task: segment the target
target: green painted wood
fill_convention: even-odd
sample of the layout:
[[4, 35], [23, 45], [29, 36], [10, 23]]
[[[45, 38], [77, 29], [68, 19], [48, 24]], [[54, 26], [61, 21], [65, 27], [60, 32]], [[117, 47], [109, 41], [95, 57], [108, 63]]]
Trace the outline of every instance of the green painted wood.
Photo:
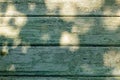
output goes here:
[[[102, 3], [103, 0], [98, 0], [96, 4], [96, 2], [91, 3], [91, 1], [86, 0], [79, 2], [78, 1], [74, 3], [73, 0], [69, 2], [65, 0], [63, 2], [56, 0], [51, 1], [49, 0], [0, 0], [0, 39], [0, 45], [4, 45], [0, 49], [0, 75], [7, 76], [7, 75], [12, 76], [19, 76], [24, 75], [28, 76], [53, 75], [77, 75], [82, 76], [80, 75], [88, 76], [86, 75], [95, 76], [100, 76], [111, 75], [111, 77], [80, 77], [74, 78], [75, 77], [65, 78], [55, 78], [51, 77], [47, 78], [31, 78], [29, 79], [54, 80], [77, 80], [81, 79], [90, 80], [103, 80], [107, 79], [114, 80], [118, 79], [120, 77], [112, 77], [113, 76], [120, 76], [119, 67], [119, 55], [120, 47], [108, 47], [111, 46], [120, 46], [120, 40], [119, 36], [120, 28], [119, 30], [120, 22], [119, 24], [120, 18], [119, 19], [120, 13], [119, 7], [120, 9], [120, 1], [118, 0], [110, 1], [106, 0]], [[9, 48], [5, 45], [16, 45], [20, 42], [21, 46], [15, 46], [18, 48], [9, 47]], [[88, 45], [97, 46], [101, 47], [81, 47], [81, 45], [90, 46]], [[23, 77], [19, 80], [23, 79], [27, 80], [30, 78]], [[33, 45], [35, 46], [23, 46], [21, 45]], [[14, 77], [13, 77], [9, 79], [12, 79], [19, 79]], [[70, 46], [72, 45], [78, 45], [80, 46]], [[59, 48], [58, 45], [62, 45]], [[65, 45], [71, 45], [69, 46], [63, 46]], [[7, 27], [5, 28], [2, 27]]]
[[[83, 44], [88, 45], [88, 44], [109, 45], [119, 45], [120, 43], [120, 39], [119, 34], [120, 36], [120, 30], [119, 25], [120, 27], [119, 21], [119, 17], [79, 17], [74, 20], [71, 22], [67, 22], [60, 18], [69, 18], [67, 17], [10, 17], [12, 18], [7, 17], [3, 17], [2, 16], [1, 21], [6, 19], [7, 18], [9, 19], [8, 22], [2, 22], [6, 25], [1, 25], [0, 28], [1, 29], [0, 34], [0, 45], [2, 45], [7, 42], [9, 44], [13, 44], [16, 39], [16, 38], [20, 38], [16, 40], [21, 40], [22, 45], [24, 43], [38, 45], [47, 45], [51, 44], [52, 45], [79, 45]], [[21, 23], [19, 23], [19, 19], [21, 19]], [[14, 20], [15, 18], [15, 21], [11, 21]]]
[[18, 47], [14, 49], [11, 47], [7, 47], [5, 48], [1, 47], [1, 50], [5, 49], [4, 50], [4, 52], [8, 50], [8, 55], [4, 56], [0, 56], [0, 75], [40, 75], [93, 75], [91, 76], [97, 75], [95, 76], [104, 75], [120, 75], [119, 72], [119, 61], [120, 53], [119, 55], [120, 49], [120, 47], [92, 47], [68, 46], [56, 47], [58, 46], [52, 47], [36, 46], [18, 46]]
[[7, 80], [5, 79], [10, 80], [29, 80], [27, 79], [32, 80], [82, 80], [80, 79], [84, 80], [82, 79], [87, 80], [119, 80], [119, 77], [80, 77], [76, 78], [78, 77], [74, 78], [76, 77], [70, 78], [71, 77], [66, 78], [62, 78], [58, 77], [55, 78], [51, 77], [5, 77], [1, 78], [1, 79], [5, 80], [3, 79]]
[[0, 0], [0, 2], [44, 2], [44, 0], [19, 0], [21, 1], [17, 0]]
[[[16, 14], [13, 16], [17, 15], [21, 15], [21, 16], [25, 14], [25, 15], [44, 15], [42, 16], [49, 15], [59, 15], [63, 16], [66, 15], [70, 16], [83, 15], [93, 15], [91, 16], [97, 15], [114, 16], [120, 16], [120, 9], [119, 11], [120, 5], [119, 7], [120, 3], [119, 0], [113, 0], [109, 1], [105, 0], [106, 1], [102, 0], [97, 1], [97, 0], [94, 2], [86, 0], [87, 1], [81, 1], [83, 0], [79, 1], [79, 0], [75, 2], [75, 1], [72, 0], [68, 1], [65, 1], [61, 2], [63, 1], [54, 0], [50, 1], [52, 0], [0, 0], [1, 3], [0, 4], [1, 9], [0, 12], [0, 16], [5, 13], [8, 9], [6, 8], [8, 8], [10, 4], [16, 8], [16, 12], [17, 11], [24, 13], [24, 14]], [[101, 1], [104, 1], [103, 4], [99, 5]], [[71, 3], [69, 4], [67, 4], [67, 2]], [[3, 2], [7, 2], [9, 3], [4, 3]], [[83, 4], [87, 4], [88, 5], [83, 5]], [[67, 9], [67, 8], [71, 8], [72, 9]], [[8, 2], [10, 2], [14, 2], [12, 3], [10, 3]], [[65, 5], [69, 5], [68, 7]], [[8, 15], [10, 15], [9, 13]], [[100, 6], [97, 6], [98, 5]], [[99, 8], [96, 8], [97, 7]], [[60, 9], [57, 9], [58, 8]]]
[[64, 78], [58, 77], [0, 77], [1, 80], [82, 80], [80, 79], [85, 80], [119, 80], [120, 77], [69, 77], [65, 78], [64, 76]]

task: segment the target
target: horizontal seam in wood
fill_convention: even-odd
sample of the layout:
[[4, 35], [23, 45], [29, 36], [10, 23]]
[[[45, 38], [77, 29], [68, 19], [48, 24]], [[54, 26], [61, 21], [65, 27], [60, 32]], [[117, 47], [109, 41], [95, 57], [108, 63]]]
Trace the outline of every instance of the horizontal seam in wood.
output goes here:
[[0, 77], [16, 77], [14, 76], [19, 77], [120, 77], [120, 75], [36, 75], [38, 74], [33, 75], [27, 74], [29, 75], [21, 75], [17, 74], [19, 75], [0, 75]]
[[[2, 2], [0, 2], [2, 4], [7, 4], [5, 3], [9, 4], [13, 3], [11, 4], [23, 4], [32, 3], [41, 4], [45, 4], [45, 2], [33, 1], [20, 1], [22, 2], [16, 1], [5, 1], [7, 2], [4, 1]], [[53, 4], [54, 4], [54, 3], [53, 2]]]
[[120, 15], [0, 15], [0, 17], [120, 17]]
[[[54, 46], [59, 47], [63, 47], [61, 46], [65, 47], [63, 46], [70, 47], [74, 46], [85, 47], [120, 47], [120, 44], [83, 44], [73, 45], [75, 44], [71, 45], [67, 45], [53, 44], [32, 44], [26, 45], [22, 44], [18, 45], [9, 44], [6, 46], [36, 46], [49, 47], [53, 46], [54, 48]], [[5, 46], [1, 44], [0, 44], [0, 46]]]

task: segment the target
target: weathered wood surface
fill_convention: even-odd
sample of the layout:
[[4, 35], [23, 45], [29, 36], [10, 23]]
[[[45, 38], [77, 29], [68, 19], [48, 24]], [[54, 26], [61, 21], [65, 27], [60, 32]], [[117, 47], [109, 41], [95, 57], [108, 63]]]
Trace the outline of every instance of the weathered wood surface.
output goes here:
[[[20, 38], [21, 40], [21, 42], [26, 42], [30, 44], [39, 45], [50, 45], [48, 44], [55, 45], [66, 45], [61, 42], [64, 42], [66, 39], [67, 38], [68, 45], [79, 45], [83, 44], [90, 45], [94, 44], [101, 45], [119, 45], [120, 43], [120, 36], [119, 38], [120, 32], [119, 25], [120, 25], [119, 21], [120, 21], [119, 17], [78, 17], [72, 22], [66, 22], [61, 19], [62, 18], [69, 18], [67, 17], [28, 17], [26, 20], [26, 22], [23, 22], [25, 17], [13, 17], [7, 22], [3, 22], [5, 23], [7, 28], [4, 30], [2, 30], [4, 26], [5, 25], [1, 25], [0, 28], [1, 29], [0, 34], [0, 44], [1, 46], [4, 42], [8, 42], [10, 44], [14, 43], [12, 42], [16, 36]], [[15, 18], [15, 19], [16, 20], [23, 19], [23, 21], [21, 21], [21, 24], [25, 23], [22, 26], [22, 28], [19, 28], [19, 25], [14, 24], [17, 22], [18, 23], [20, 22], [14, 21], [16, 22], [11, 21]], [[10, 18], [8, 17], [1, 17], [1, 21], [5, 19]], [[17, 28], [19, 31], [20, 32], [17, 36], [16, 34], [18, 31], [16, 32]], [[74, 42], [70, 44], [69, 43], [69, 42]], [[65, 40], [64, 39], [65, 37]]]
[[65, 77], [67, 78], [63, 77], [62, 78], [60, 77], [0, 77], [1, 80], [119, 80], [120, 77]]
[[[97, 1], [83, 0], [29, 0], [0, 0], [0, 55], [1, 53], [0, 60], [0, 76], [5, 76], [2, 78], [0, 80], [28, 80], [28, 79], [33, 80], [82, 80], [118, 80], [120, 75], [120, 69], [119, 65], [120, 59], [120, 21], [120, 0], [99, 0]], [[9, 76], [11, 77], [4, 77]]]
[[0, 0], [0, 2], [30, 2], [28, 1], [33, 2], [44, 2], [44, 0]]
[[[0, 75], [93, 75], [91, 76], [98, 75], [120, 75], [119, 70], [119, 66], [120, 56], [119, 51], [120, 53], [120, 47], [83, 47], [77, 46], [79, 47], [71, 46], [67, 46], [69, 47], [64, 46], [60, 47], [52, 47], [34, 46], [29, 47], [27, 46], [19, 46], [15, 49], [14, 49], [11, 47], [6, 48], [10, 50], [8, 50], [8, 55], [2, 57], [1, 55], [0, 58]], [[2, 50], [2, 47], [1, 48]]]
[[[120, 1], [118, 0], [109, 0], [111, 1], [107, 0], [101, 0], [93, 2], [88, 0], [85, 1], [81, 0], [83, 1], [77, 0], [79, 1], [69, 0], [70, 1], [65, 0], [65, 1], [63, 0], [63, 3], [61, 0], [57, 1], [59, 0], [45, 0], [47, 1], [43, 0], [0, 0], [1, 3], [0, 4], [1, 9], [0, 16], [5, 13], [5, 10], [6, 12], [11, 5], [13, 10], [13, 7], [15, 7], [17, 12], [18, 11], [23, 13], [25, 14], [17, 14], [13, 16], [20, 15], [44, 15], [42, 16], [49, 15], [54, 15], [52, 16], [59, 15], [63, 16], [67, 15], [71, 16], [74, 15], [72, 16], [82, 15], [80, 16], [84, 15], [88, 15], [95, 16], [95, 15], [102, 16], [120, 16], [120, 9], [119, 11], [120, 5]], [[71, 4], [66, 4], [69, 2]], [[87, 4], [84, 6], [83, 4]], [[6, 3], [3, 2], [8, 2]], [[83, 3], [82, 5], [81, 3], [82, 3]], [[9, 13], [8, 15], [10, 15]], [[70, 8], [72, 9], [69, 9]]]

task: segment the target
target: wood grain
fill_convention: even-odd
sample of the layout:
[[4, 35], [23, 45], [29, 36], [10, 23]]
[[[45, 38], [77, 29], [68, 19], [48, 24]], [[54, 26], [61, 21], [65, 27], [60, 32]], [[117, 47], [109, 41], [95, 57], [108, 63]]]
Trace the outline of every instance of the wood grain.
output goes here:
[[119, 80], [120, 77], [69, 77], [65, 78], [64, 76], [64, 78], [58, 77], [1, 77], [0, 79], [3, 80], [82, 80], [80, 79], [85, 80]]
[[[1, 9], [0, 12], [0, 16], [3, 16], [8, 9], [7, 9], [9, 6], [10, 5], [14, 6], [16, 9], [16, 11], [18, 11], [22, 13], [25, 13], [23, 14], [15, 14], [14, 16], [32, 15], [39, 15], [43, 16], [47, 15], [56, 16], [78, 16], [76, 15], [81, 16], [85, 16], [83, 15], [88, 16], [86, 15], [91, 16], [120, 16], [120, 9], [119, 11], [120, 5], [119, 7], [120, 3], [119, 2], [115, 2], [115, 0], [109, 1], [105, 0], [107, 1], [103, 2], [105, 3], [100, 6], [102, 7], [98, 7], [100, 8], [94, 10], [93, 8], [93, 10], [89, 9], [88, 10], [83, 7], [79, 5], [78, 6], [74, 5], [75, 6], [71, 6], [70, 5], [71, 9], [65, 9], [67, 4], [64, 6], [63, 6], [62, 7], [60, 3], [59, 5], [59, 2], [54, 1], [48, 2], [43, 1], [45, 0], [19, 0], [21, 1], [15, 0], [0, 0], [1, 3], [0, 4]], [[8, 16], [12, 16], [9, 14], [5, 15]], [[61, 4], [64, 5], [62, 4], [66, 3], [68, 2], [65, 2]], [[77, 2], [75, 3], [79, 3], [81, 2]], [[57, 7], [58, 6], [59, 6], [61, 7], [58, 7], [58, 10]], [[89, 6], [91, 6], [90, 4]]]
[[[119, 72], [113, 73], [117, 70], [119, 70], [119, 59], [118, 59], [120, 55], [119, 53], [120, 51], [120, 47], [80, 47], [78, 46], [76, 50], [75, 46], [54, 47], [50, 46], [52, 47], [34, 46], [30, 46], [29, 48], [26, 46], [18, 46], [17, 48], [13, 49], [12, 47], [8, 47], [9, 51], [8, 50], [8, 55], [2, 57], [1, 55], [0, 58], [0, 75], [84, 75], [98, 76], [101, 75], [103, 76], [108, 75], [120, 75]], [[25, 50], [26, 47], [26, 52]], [[1, 48], [2, 50], [2, 47]]]
[[119, 38], [120, 32], [120, 9], [119, 11], [120, 5], [120, 0], [100, 0], [92, 2], [88, 0], [76, 0], [76, 2], [72, 0], [66, 1], [68, 0], [63, 0], [63, 2], [59, 0], [51, 0], [53, 1], [47, 0], [0, 0], [0, 76], [0, 80], [8, 80], [6, 79], [15, 80], [22, 80], [20, 79], [26, 80], [30, 79], [31, 80], [85, 80], [118, 80], [120, 75], [120, 69], [119, 65], [120, 59], [120, 36]]
[[[3, 33], [0, 33], [0, 45], [1, 45], [5, 42], [6, 42], [11, 45], [16, 37], [12, 37], [11, 39], [12, 33], [15, 34], [16, 32], [17, 27], [20, 32], [18, 36], [21, 40], [21, 44], [22, 43], [26, 42], [32, 45], [65, 45], [60, 43], [64, 42], [64, 37], [65, 37], [72, 40], [70, 42], [74, 42], [72, 43], [67, 45], [79, 45], [83, 44], [88, 45], [119, 45], [120, 43], [120, 39], [119, 34], [120, 36], [120, 30], [119, 25], [120, 27], [119, 21], [119, 17], [78, 17], [74, 20], [71, 22], [64, 21], [62, 18], [69, 18], [67, 17], [26, 17], [27, 18], [26, 22], [21, 21], [22, 24], [22, 22], [26, 25], [20, 26], [23, 28], [19, 28], [19, 24], [18, 27], [13, 20], [14, 20], [14, 18], [19, 20], [20, 19], [24, 19], [25, 17], [11, 17], [11, 19], [7, 22], [9, 23], [3, 23], [8, 25], [5, 26], [8, 27], [8, 28], [9, 33], [7, 32], [5, 32], [2, 30]], [[8, 17], [2, 17], [1, 20], [6, 18]], [[1, 27], [5, 27], [3, 26], [1, 25]], [[10, 33], [11, 31], [11, 34], [8, 34]], [[12, 28], [13, 30], [10, 29]], [[69, 43], [69, 39], [68, 42]], [[9, 36], [6, 36], [7, 35]]]

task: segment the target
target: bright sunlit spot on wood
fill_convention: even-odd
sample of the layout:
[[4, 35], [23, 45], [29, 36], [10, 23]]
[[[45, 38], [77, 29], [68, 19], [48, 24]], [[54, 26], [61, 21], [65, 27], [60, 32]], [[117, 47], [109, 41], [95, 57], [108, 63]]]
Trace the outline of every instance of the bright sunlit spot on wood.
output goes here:
[[100, 7], [104, 4], [104, 0], [75, 0], [76, 2], [77, 7], [78, 6], [81, 11], [86, 12], [97, 11], [95, 10], [102, 8]]
[[34, 11], [35, 7], [36, 9], [36, 4], [34, 3], [28, 3], [28, 7], [30, 11]]
[[[53, 12], [54, 14], [54, 10], [57, 10], [55, 9], [59, 10], [59, 15], [63, 16], [66, 15], [77, 15], [78, 12], [88, 12], [95, 11], [101, 8], [101, 7], [104, 3], [104, 0], [91, 0], [93, 1], [89, 0], [45, 0], [46, 6], [48, 10]], [[62, 17], [62, 19], [66, 21], [70, 21], [76, 17], [66, 18]]]
[[50, 35], [48, 34], [43, 34], [41, 38], [43, 40], [46, 42], [47, 41], [50, 39]]
[[9, 49], [7, 45], [9, 43], [6, 42], [4, 43], [3, 43], [1, 55], [5, 56], [6, 55], [9, 53]]
[[70, 33], [66, 31], [62, 33], [60, 41], [60, 45], [62, 46], [66, 46], [73, 45], [69, 47], [71, 48], [69, 48], [71, 52], [72, 51], [75, 51], [80, 48], [76, 45], [79, 45], [79, 39], [77, 34]]
[[13, 27], [11, 26], [0, 26], [0, 36], [3, 36], [9, 38], [16, 38], [18, 36], [19, 32], [18, 30], [13, 29]]
[[19, 12], [18, 12], [14, 4], [10, 3], [11, 4], [8, 4], [5, 15], [10, 15], [14, 16], [16, 14], [17, 15], [24, 14]]
[[22, 53], [26, 54], [28, 50], [30, 47], [31, 46], [22, 46]]
[[[75, 6], [70, 3], [65, 3], [61, 6], [63, 7], [60, 7], [60, 14], [64, 15], [63, 16], [67, 14], [70, 15], [76, 15], [76, 8], [74, 7]], [[70, 21], [74, 20], [75, 17], [61, 17], [62, 19], [66, 21]]]
[[13, 43], [14, 46], [12, 47], [13, 49], [17, 47], [21, 42], [21, 39], [17, 38], [14, 38]]
[[21, 28], [25, 25], [27, 20], [26, 16], [22, 17], [17, 17], [13, 18], [15, 19], [15, 24], [16, 26]]
[[[26, 78], [26, 80], [32, 79], [34, 80], [38, 79], [43, 80], [100, 80], [119, 80], [120, 78], [120, 27], [120, 0], [0, 0], [0, 58], [0, 80], [4, 80], [2, 78], [13, 80], [21, 80]], [[55, 77], [52, 75], [57, 75]]]
[[104, 54], [104, 65], [111, 67], [120, 67], [119, 64], [115, 64], [120, 62], [120, 52], [118, 51], [116, 51], [112, 50], [114, 51], [109, 51]]
[[78, 26], [74, 25], [72, 28], [71, 32], [74, 33], [78, 33], [80, 35], [84, 34], [88, 32], [90, 28], [90, 26]]
[[79, 46], [73, 46], [69, 47], [69, 50], [72, 52], [74, 52], [78, 50], [79, 48]]
[[120, 0], [115, 0], [116, 2], [116, 4], [120, 5]]
[[83, 65], [78, 65], [78, 68], [80, 68], [81, 66], [82, 70], [89, 72], [88, 71], [91, 73], [95, 73], [94, 72], [90, 66], [88, 65], [90, 64], [81, 64]]
[[107, 30], [114, 31], [118, 29], [120, 25], [120, 17], [105, 17], [103, 20], [103, 27]]
[[79, 43], [79, 39], [77, 35], [75, 34], [70, 33], [66, 31], [64, 32], [63, 32], [60, 40], [60, 44], [63, 45], [78, 45]]
[[7, 70], [10, 71], [16, 71], [15, 65], [13, 64], [11, 64], [8, 68]]
[[[48, 11], [52, 11], [56, 9], [58, 8], [56, 7], [58, 7], [60, 2], [62, 1], [58, 0], [45, 0], [45, 4], [48, 10]], [[54, 2], [55, 2], [55, 3], [54, 4]]]
[[[26, 24], [27, 18], [24, 14], [18, 11], [17, 10], [14, 4], [10, 3], [11, 4], [8, 4], [6, 9], [5, 16], [6, 17], [0, 17], [0, 36], [2, 36], [6, 38], [9, 38], [13, 40], [13, 46], [14, 44], [13, 48], [16, 48], [18, 44], [19, 45], [21, 42], [21, 40], [19, 36], [21, 30], [24, 25]], [[18, 15], [24, 15], [21, 17], [19, 16], [18, 18]], [[15, 18], [14, 15], [17, 15]], [[6, 50], [6, 47], [3, 49]]]
[[[116, 68], [114, 69], [113, 69], [111, 73], [113, 74], [111, 75], [120, 75], [120, 68]], [[115, 77], [115, 80], [120, 80], [120, 77]]]
[[120, 76], [120, 52], [118, 51], [111, 50], [111, 51], [106, 52], [103, 57], [104, 63], [104, 65], [108, 67], [113, 68], [112, 73], [114, 75], [118, 75], [119, 74]]

